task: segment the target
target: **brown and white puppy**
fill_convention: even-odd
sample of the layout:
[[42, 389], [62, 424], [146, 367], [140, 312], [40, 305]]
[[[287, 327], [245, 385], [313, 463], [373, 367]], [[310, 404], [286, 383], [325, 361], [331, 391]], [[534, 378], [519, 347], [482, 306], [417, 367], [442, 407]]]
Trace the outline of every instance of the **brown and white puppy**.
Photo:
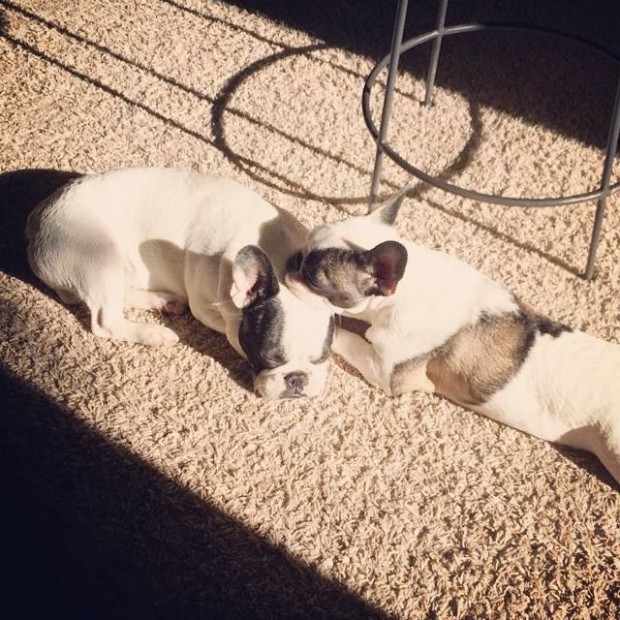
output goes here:
[[416, 245], [399, 237], [393, 225], [403, 197], [403, 193], [368, 215], [349, 218], [316, 228], [309, 236], [304, 251], [290, 258], [285, 280], [292, 291], [307, 302], [326, 304], [338, 312], [370, 323], [364, 337], [339, 328], [332, 349], [356, 368], [366, 380], [392, 396], [415, 390], [433, 392], [505, 424], [544, 439], [595, 453], [616, 480], [620, 483], [620, 346], [571, 329], [527, 309], [511, 292], [454, 257]]

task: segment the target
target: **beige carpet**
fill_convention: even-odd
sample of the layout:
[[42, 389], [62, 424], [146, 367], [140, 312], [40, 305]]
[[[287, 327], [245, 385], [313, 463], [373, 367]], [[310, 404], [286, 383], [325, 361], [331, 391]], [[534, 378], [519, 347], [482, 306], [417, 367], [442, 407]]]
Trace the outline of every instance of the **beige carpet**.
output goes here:
[[[620, 618], [620, 492], [593, 457], [557, 448], [496, 424], [439, 399], [419, 394], [387, 399], [334, 359], [327, 393], [317, 400], [265, 404], [250, 392], [248, 371], [221, 336], [209, 332], [188, 315], [173, 319], [132, 311], [139, 320], [168, 323], [182, 336], [180, 345], [162, 350], [96, 339], [84, 329], [85, 314], [71, 312], [34, 283], [24, 263], [22, 229], [27, 210], [69, 174], [133, 165], [170, 165], [217, 172], [240, 180], [311, 225], [365, 210], [375, 148], [361, 116], [361, 86], [381, 50], [388, 50], [394, 6], [380, 1], [297, 3], [266, 2], [264, 12], [217, 0], [15, 0], [0, 2], [0, 302], [2, 523], [3, 608], [16, 607], [6, 618], [292, 618]], [[434, 107], [421, 108], [423, 55], [408, 59], [399, 84], [391, 136], [401, 152], [425, 169], [465, 186], [510, 195], [576, 194], [597, 187], [616, 74], [613, 65], [578, 47], [529, 36], [479, 36], [446, 41]], [[511, 210], [466, 201], [419, 185], [416, 197], [406, 201], [398, 227], [413, 240], [455, 254], [514, 289], [524, 300], [557, 319], [610, 340], [620, 341], [620, 198], [610, 200], [593, 283], [582, 281], [594, 204], [551, 210]], [[591, 13], [581, 23], [607, 42], [617, 36], [617, 16]], [[390, 193], [408, 179], [406, 173], [387, 163], [381, 192]], [[372, 93], [376, 118], [382, 91]]]

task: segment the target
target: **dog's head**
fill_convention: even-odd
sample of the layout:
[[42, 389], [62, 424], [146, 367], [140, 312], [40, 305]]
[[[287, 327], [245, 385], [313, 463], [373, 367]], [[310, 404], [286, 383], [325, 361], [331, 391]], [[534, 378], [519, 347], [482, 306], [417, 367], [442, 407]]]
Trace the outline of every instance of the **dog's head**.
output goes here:
[[305, 249], [292, 256], [288, 262], [285, 283], [301, 299], [317, 306], [326, 306], [337, 312], [345, 310], [350, 314], [357, 314], [367, 309], [371, 299], [393, 295], [404, 273], [407, 262], [407, 250], [397, 239], [393, 225], [404, 195], [403, 191], [394, 198], [379, 206], [368, 215], [352, 217], [319, 227], [310, 233]]
[[257, 246], [249, 245], [239, 251], [233, 265], [233, 281], [231, 296], [234, 303], [241, 311], [241, 319], [238, 333], [239, 345], [254, 371], [254, 387], [261, 396], [271, 399], [315, 396], [322, 392], [326, 382], [328, 361], [334, 330], [333, 316], [329, 309], [308, 305], [291, 293], [285, 286], [281, 286], [273, 265], [268, 256]]

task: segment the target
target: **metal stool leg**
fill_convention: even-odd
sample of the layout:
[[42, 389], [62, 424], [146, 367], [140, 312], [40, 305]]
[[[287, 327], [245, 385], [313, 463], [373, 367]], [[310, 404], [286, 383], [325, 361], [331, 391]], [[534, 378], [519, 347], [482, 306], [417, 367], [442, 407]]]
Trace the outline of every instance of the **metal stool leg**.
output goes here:
[[376, 200], [377, 196], [383, 157], [383, 145], [386, 139], [389, 122], [392, 106], [393, 96], [401, 51], [401, 47], [408, 4], [408, 0], [400, 0], [397, 11], [391, 47], [389, 68], [386, 89], [383, 106], [379, 135], [377, 141], [377, 147], [370, 194], [370, 208]]
[[612, 119], [609, 132], [608, 137], [604, 168], [601, 184], [601, 188], [604, 192], [597, 202], [597, 206], [586, 269], [584, 277], [588, 280], [593, 279], [594, 269], [594, 264], [599, 243], [603, 219], [609, 194], [610, 181], [617, 147], [620, 134], [620, 79], [619, 79]]
[[436, 75], [444, 32], [448, 5], [448, 0], [441, 0], [437, 25], [437, 35], [433, 42], [431, 58], [427, 75], [425, 101], [425, 105], [430, 105], [432, 101]]
[[[595, 260], [608, 198], [620, 188], [620, 181], [611, 183], [613, 165], [620, 136], [620, 78], [618, 85], [608, 137], [602, 180], [598, 189], [584, 193], [550, 198], [522, 198], [483, 193], [465, 189], [432, 176], [415, 167], [392, 149], [387, 140], [387, 136], [400, 57], [401, 53], [424, 43], [434, 41], [426, 81], [425, 105], [432, 103], [436, 76], [443, 37], [455, 34], [493, 30], [511, 30], [536, 32], [572, 40], [597, 50], [616, 64], [620, 66], [620, 56], [577, 37], [555, 30], [513, 23], [465, 24], [449, 27], [445, 26], [449, 0], [440, 0], [436, 30], [424, 34], [403, 43], [403, 36], [408, 4], [408, 0], [399, 0], [394, 28], [390, 54], [386, 56], [376, 65], [366, 80], [362, 100], [362, 108], [366, 124], [376, 140], [376, 152], [369, 203], [369, 212], [377, 198], [383, 159], [385, 154], [403, 168], [418, 178], [447, 192], [472, 200], [511, 207], [543, 207], [562, 206], [597, 199], [597, 204], [584, 279], [592, 280]], [[370, 102], [370, 93], [380, 71], [388, 67], [388, 76], [379, 130], [373, 123]]]

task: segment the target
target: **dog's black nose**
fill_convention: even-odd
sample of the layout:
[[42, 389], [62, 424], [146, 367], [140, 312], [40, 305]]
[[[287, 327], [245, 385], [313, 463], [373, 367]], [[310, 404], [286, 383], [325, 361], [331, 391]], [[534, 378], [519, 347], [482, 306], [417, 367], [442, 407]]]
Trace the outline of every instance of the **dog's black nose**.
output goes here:
[[286, 393], [289, 396], [299, 396], [303, 394], [304, 389], [308, 383], [308, 375], [304, 372], [296, 371], [285, 375]]

